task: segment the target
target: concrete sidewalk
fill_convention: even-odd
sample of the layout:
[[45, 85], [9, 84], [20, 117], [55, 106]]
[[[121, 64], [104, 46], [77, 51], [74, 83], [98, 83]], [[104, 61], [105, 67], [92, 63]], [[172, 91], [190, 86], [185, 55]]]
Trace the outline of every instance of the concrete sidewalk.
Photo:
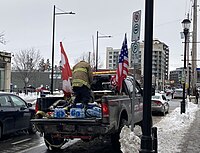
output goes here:
[[[200, 111], [199, 109], [196, 113], [196, 114], [195, 118], [188, 131], [186, 131], [186, 132], [183, 139], [185, 141], [179, 146], [181, 151], [180, 153], [200, 153]], [[199, 103], [198, 106], [199, 108]]]

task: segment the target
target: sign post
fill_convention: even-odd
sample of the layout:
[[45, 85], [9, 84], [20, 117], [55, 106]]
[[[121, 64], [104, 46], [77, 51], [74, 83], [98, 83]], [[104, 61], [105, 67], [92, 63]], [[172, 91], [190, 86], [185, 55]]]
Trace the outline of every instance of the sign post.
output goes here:
[[134, 41], [138, 41], [140, 38], [140, 31], [141, 17], [141, 10], [138, 11], [134, 12], [133, 12], [132, 27], [132, 39], [130, 40]]
[[135, 75], [136, 71], [135, 64], [138, 63], [138, 58], [137, 60], [138, 55], [137, 57], [139, 50], [139, 42], [138, 42], [140, 38], [140, 31], [141, 15], [141, 10], [135, 12], [133, 12], [132, 23], [132, 35], [131, 42], [132, 40], [131, 45], [131, 55], [132, 61], [131, 63], [134, 69], [134, 74], [133, 89], [132, 98], [131, 109], [132, 115], [131, 128], [132, 132], [134, 128], [134, 113], [135, 109], [134, 111], [135, 105], [135, 79], [136, 81]]

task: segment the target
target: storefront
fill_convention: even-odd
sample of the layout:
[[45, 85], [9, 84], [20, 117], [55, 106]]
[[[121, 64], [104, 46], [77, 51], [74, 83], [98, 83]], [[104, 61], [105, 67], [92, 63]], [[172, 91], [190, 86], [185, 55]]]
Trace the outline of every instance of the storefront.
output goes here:
[[0, 91], [5, 91], [9, 92], [10, 90], [11, 74], [11, 53], [4, 52], [0, 51]]

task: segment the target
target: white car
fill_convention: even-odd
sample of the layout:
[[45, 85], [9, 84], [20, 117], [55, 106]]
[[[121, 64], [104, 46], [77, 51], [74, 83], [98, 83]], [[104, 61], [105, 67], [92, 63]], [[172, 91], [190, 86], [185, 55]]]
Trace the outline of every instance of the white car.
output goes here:
[[164, 94], [156, 93], [155, 92], [155, 96], [154, 94], [151, 99], [152, 105], [151, 103], [152, 112], [161, 112], [164, 117], [165, 115], [165, 114], [169, 112], [169, 101]]
[[[174, 99], [179, 98], [183, 98], [183, 89], [175, 89], [173, 96]], [[185, 92], [185, 96], [186, 98], [186, 94]]]

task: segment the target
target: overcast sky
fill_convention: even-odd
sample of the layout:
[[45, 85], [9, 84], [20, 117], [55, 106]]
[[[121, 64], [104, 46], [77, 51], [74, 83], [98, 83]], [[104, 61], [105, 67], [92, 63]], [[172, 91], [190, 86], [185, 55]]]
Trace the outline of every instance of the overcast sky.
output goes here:
[[[57, 6], [56, 13], [61, 12], [59, 9], [69, 12], [71, 11], [77, 13], [74, 15], [64, 15], [56, 16], [55, 41], [55, 64], [58, 64], [61, 58], [59, 45], [59, 41], [63, 41], [63, 44], [70, 63], [72, 66], [74, 64], [74, 60], [81, 56], [84, 53], [93, 52], [93, 45], [92, 36], [94, 36], [94, 45], [96, 45], [96, 32], [99, 31], [99, 35], [110, 35], [113, 37], [108, 39], [103, 38], [99, 39], [99, 55], [102, 62], [104, 63], [106, 47], [121, 48], [122, 42], [124, 38], [124, 33], [127, 33], [128, 45], [130, 47], [132, 20], [132, 13], [139, 10], [142, 10], [140, 42], [144, 39], [144, 30], [145, 0], [67, 0], [0, 0], [0, 13], [1, 17], [0, 32], [4, 32], [7, 41], [6, 45], [0, 44], [0, 51], [4, 50], [13, 53], [15, 53], [23, 49], [28, 49], [33, 47], [40, 50], [41, 54], [45, 59], [49, 58], [51, 62], [52, 46], [52, 31], [53, 5]], [[183, 44], [180, 35], [182, 28], [181, 21], [185, 18], [187, 13], [191, 11], [191, 0], [154, 0], [154, 37], [165, 43], [169, 46], [170, 54], [170, 70], [174, 70], [175, 68], [183, 66], [181, 54], [183, 54]]]

